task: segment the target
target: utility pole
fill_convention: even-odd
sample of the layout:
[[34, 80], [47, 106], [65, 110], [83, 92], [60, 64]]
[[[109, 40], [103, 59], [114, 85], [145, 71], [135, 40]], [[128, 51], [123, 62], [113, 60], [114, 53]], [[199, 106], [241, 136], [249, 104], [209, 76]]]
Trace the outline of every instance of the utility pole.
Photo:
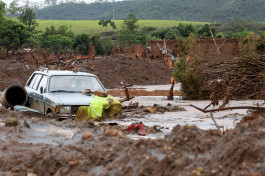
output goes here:
[[115, 20], [114, 13], [114, 3], [113, 6], [113, 20]]
[[114, 11], [114, 0], [112, 0], [113, 10], [113, 20], [115, 20]]

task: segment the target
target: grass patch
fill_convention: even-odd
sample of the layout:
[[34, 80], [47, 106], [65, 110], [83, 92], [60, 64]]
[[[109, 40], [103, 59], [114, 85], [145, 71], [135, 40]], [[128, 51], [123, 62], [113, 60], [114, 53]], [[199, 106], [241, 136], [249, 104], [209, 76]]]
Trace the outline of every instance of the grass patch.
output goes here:
[[[37, 22], [39, 25], [36, 30], [45, 31], [46, 27], [53, 25], [57, 28], [62, 25], [64, 25], [71, 29], [74, 33], [91, 33], [100, 32], [113, 31], [113, 29], [109, 26], [106, 28], [99, 25], [98, 24], [99, 20], [39, 20], [38, 18]], [[140, 28], [147, 27], [165, 28], [168, 27], [178, 26], [179, 23], [188, 24], [199, 25], [208, 24], [205, 22], [200, 22], [182, 21], [162, 20], [140, 20], [139, 19], [138, 24]], [[114, 20], [115, 23], [117, 27], [117, 30], [121, 29], [122, 24], [123, 20]]]

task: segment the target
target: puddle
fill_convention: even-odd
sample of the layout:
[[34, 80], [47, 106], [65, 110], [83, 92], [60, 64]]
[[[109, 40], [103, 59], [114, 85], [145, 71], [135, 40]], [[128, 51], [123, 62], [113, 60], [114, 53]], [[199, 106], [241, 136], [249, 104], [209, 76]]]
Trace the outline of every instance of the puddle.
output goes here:
[[76, 135], [77, 131], [76, 129], [69, 129], [65, 127], [59, 127], [52, 125], [44, 126], [37, 124], [31, 124], [31, 129], [25, 131], [25, 134], [23, 134], [23, 139], [18, 140], [23, 143], [34, 143], [32, 144], [41, 143], [50, 144], [54, 145], [65, 144], [73, 144], [81, 139], [80, 134]]
[[152, 155], [152, 156], [156, 157], [158, 161], [164, 160], [163, 159], [167, 156], [161, 153], [158, 153], [157, 150], [154, 149], [150, 151]]
[[104, 166], [100, 165], [102, 166], [98, 166], [91, 168], [90, 172], [96, 174], [101, 174], [103, 172]]

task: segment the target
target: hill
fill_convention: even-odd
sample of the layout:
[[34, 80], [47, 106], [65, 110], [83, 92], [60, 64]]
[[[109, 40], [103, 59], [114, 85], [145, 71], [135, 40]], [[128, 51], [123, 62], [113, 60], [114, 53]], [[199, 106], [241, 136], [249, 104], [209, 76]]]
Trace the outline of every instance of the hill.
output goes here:
[[196, 21], [219, 22], [223, 23], [243, 19], [247, 19], [259, 22], [265, 22], [264, 18], [265, 4], [264, 0], [189, 0], [131, 0], [133, 1], [107, 2], [98, 3], [98, 2], [88, 4], [86, 3], [63, 3], [58, 5], [50, 6], [40, 9], [36, 9], [36, 14], [38, 19], [47, 19], [70, 20], [90, 20], [113, 19], [113, 9], [114, 7], [115, 20], [123, 20], [130, 13], [134, 13], [140, 19], [165, 20], [188, 21]]

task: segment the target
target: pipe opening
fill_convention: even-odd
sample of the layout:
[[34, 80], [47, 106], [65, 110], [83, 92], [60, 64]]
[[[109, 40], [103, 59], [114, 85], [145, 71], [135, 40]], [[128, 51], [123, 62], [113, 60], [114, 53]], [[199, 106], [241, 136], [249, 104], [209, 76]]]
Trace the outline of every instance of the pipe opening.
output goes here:
[[23, 88], [19, 86], [12, 86], [8, 88], [5, 93], [5, 98], [8, 105], [9, 106], [12, 108], [16, 105], [24, 105], [26, 103], [28, 96], [27, 98], [27, 94], [24, 89], [25, 88]]

